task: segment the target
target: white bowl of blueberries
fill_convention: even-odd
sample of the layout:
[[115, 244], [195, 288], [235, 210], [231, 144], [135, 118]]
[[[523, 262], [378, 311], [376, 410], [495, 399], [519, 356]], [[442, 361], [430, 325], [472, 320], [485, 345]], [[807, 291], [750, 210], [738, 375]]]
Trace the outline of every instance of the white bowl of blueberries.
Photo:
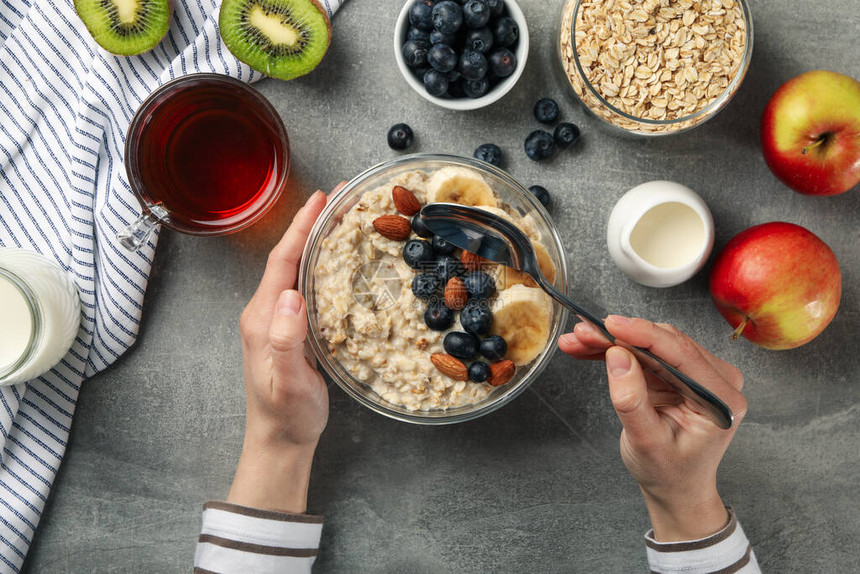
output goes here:
[[527, 59], [529, 47], [528, 29], [523, 13], [514, 0], [409, 0], [402, 9], [395, 28], [394, 42], [395, 56], [398, 68], [410, 87], [427, 100], [444, 108], [456, 110], [474, 110], [493, 103], [509, 92], [521, 75]]

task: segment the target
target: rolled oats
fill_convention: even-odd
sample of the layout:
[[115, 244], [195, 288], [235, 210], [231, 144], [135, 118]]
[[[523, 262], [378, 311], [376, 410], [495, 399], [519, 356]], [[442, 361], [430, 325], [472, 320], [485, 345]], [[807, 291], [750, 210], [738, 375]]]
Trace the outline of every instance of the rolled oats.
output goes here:
[[[744, 65], [747, 37], [747, 24], [741, 3], [732, 0], [568, 0], [563, 11], [560, 44], [562, 63], [569, 82], [584, 104], [600, 117], [623, 129], [638, 133], [665, 133], [682, 130], [702, 122], [718, 111], [714, 108], [707, 114], [679, 122], [660, 124], [640, 122], [617, 113], [607, 106], [588, 89], [586, 82], [611, 106], [634, 118], [667, 121], [678, 120], [697, 113], [721, 97]], [[583, 74], [576, 68], [575, 49]]]

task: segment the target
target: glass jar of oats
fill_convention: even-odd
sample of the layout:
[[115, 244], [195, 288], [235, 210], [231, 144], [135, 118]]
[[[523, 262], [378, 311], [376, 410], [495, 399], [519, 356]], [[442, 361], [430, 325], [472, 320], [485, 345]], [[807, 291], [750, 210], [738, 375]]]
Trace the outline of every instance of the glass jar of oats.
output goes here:
[[750, 12], [745, 0], [564, 0], [557, 45], [563, 78], [587, 109], [612, 126], [628, 133], [649, 136], [667, 135], [692, 129], [708, 120], [724, 107], [737, 91], [749, 67], [753, 44], [753, 28]]

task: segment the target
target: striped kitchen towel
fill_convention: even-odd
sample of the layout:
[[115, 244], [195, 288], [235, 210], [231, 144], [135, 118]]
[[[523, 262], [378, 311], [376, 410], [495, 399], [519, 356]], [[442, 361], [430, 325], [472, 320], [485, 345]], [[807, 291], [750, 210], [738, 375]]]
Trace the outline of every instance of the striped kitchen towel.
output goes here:
[[[71, 351], [51, 373], [29, 383], [0, 389], [0, 572], [19, 572], [65, 450], [80, 383], [110, 365], [132, 345], [138, 332], [143, 298], [157, 240], [157, 234], [136, 254], [121, 248], [115, 235], [139, 215], [139, 207], [128, 182], [122, 162], [126, 130], [137, 107], [157, 86], [178, 76], [199, 71], [222, 73], [250, 82], [263, 77], [235, 59], [221, 42], [217, 26], [219, 0], [179, 0], [173, 3], [174, 11], [167, 36], [152, 52], [129, 58], [112, 56], [97, 46], [77, 16], [71, 0], [0, 0], [0, 246], [34, 249], [54, 259], [74, 277], [80, 292], [84, 313], [81, 328]], [[345, 0], [323, 0], [323, 4], [332, 15]]]

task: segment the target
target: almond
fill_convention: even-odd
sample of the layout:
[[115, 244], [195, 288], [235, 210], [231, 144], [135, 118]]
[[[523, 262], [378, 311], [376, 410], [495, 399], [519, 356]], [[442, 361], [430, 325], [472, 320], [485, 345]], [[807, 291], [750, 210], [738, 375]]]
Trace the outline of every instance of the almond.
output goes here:
[[444, 290], [444, 295], [445, 305], [452, 310], [461, 310], [466, 304], [468, 298], [468, 294], [464, 284], [463, 280], [457, 277], [452, 277], [447, 283]]
[[391, 240], [399, 241], [407, 239], [410, 235], [411, 229], [410, 221], [402, 217], [395, 215], [384, 215], [375, 219], [372, 223], [375, 230], [383, 236]]
[[438, 370], [445, 375], [455, 380], [465, 381], [468, 377], [468, 372], [467, 368], [462, 361], [450, 355], [442, 353], [435, 353], [430, 356], [431, 361]]
[[490, 365], [490, 376], [487, 381], [487, 382], [493, 386], [500, 386], [508, 382], [513, 376], [515, 374], [516, 368], [515, 364], [509, 360], [502, 360]]
[[420, 211], [421, 206], [418, 200], [411, 191], [401, 186], [394, 186], [392, 192], [392, 196], [394, 204], [398, 211], [404, 215], [408, 216], [412, 216], [416, 214]]
[[479, 270], [486, 264], [490, 263], [488, 260], [473, 253], [463, 250], [461, 257], [461, 261], [464, 265], [467, 271], [474, 271]]

